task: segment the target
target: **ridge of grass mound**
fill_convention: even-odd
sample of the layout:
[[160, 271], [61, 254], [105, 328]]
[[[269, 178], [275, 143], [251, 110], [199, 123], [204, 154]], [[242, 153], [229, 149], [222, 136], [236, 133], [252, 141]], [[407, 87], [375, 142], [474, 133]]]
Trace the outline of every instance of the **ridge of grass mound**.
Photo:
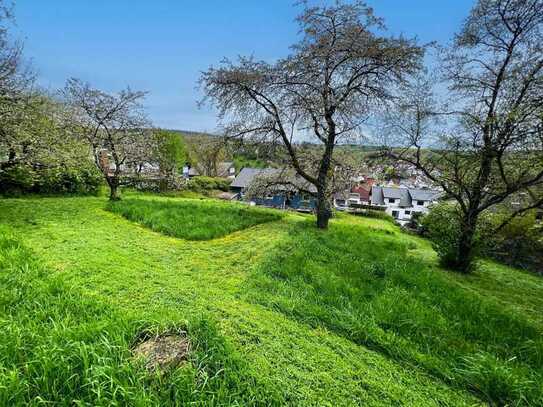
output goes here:
[[188, 240], [209, 240], [227, 235], [256, 225], [281, 219], [281, 214], [276, 211], [260, 208], [255, 208], [239, 203], [226, 203], [214, 201], [185, 199], [166, 200], [128, 198], [123, 201], [108, 202], [107, 209], [114, 213], [119, 214], [127, 219], [144, 225], [155, 231], [171, 236]]

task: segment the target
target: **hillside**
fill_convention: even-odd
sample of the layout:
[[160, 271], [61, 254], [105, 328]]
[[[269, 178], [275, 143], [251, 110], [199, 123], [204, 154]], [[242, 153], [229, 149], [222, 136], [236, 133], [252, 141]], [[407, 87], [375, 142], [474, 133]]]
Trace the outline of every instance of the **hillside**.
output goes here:
[[[485, 261], [478, 272], [467, 277], [440, 270], [428, 241], [405, 234], [388, 221], [339, 215], [325, 232], [316, 230], [309, 216], [213, 201], [133, 195], [113, 206], [96, 197], [0, 199], [0, 405], [52, 402], [86, 405], [170, 405], [192, 403], [205, 405], [355, 405], [467, 406], [488, 404], [543, 405], [543, 279]], [[148, 373], [132, 356], [131, 349], [143, 335], [183, 330], [191, 342], [189, 361], [167, 374]]]

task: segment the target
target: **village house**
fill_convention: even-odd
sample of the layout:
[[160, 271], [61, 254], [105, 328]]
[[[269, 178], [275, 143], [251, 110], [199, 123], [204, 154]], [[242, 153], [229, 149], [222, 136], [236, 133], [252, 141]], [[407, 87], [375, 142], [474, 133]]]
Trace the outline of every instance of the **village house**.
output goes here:
[[371, 192], [371, 205], [382, 208], [402, 225], [409, 223], [415, 213], [427, 213], [431, 205], [436, 202], [441, 197], [442, 193], [436, 190], [399, 187], [395, 187], [373, 186]]
[[344, 210], [354, 205], [371, 205], [371, 189], [375, 182], [373, 178], [366, 177], [362, 177], [356, 185], [357, 186], [352, 187], [350, 191], [340, 192], [334, 194], [334, 199], [333, 203], [335, 208], [339, 210]]
[[[271, 168], [243, 168], [234, 179], [230, 186], [231, 191], [237, 194], [237, 199], [242, 200], [247, 200], [253, 204], [277, 208], [285, 209], [289, 208], [301, 211], [312, 211], [316, 206], [316, 201], [313, 196], [316, 192], [316, 188], [296, 174], [292, 172], [287, 173], [283, 170]], [[269, 181], [270, 185], [262, 188], [262, 192], [261, 196], [253, 196], [249, 197], [247, 193], [252, 186], [264, 180]]]

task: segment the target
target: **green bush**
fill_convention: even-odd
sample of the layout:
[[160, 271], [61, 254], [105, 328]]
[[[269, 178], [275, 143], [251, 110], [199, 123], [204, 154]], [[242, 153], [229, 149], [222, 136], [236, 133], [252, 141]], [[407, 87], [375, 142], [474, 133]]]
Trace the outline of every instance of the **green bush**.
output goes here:
[[102, 176], [95, 168], [90, 166], [86, 168], [68, 168], [56, 167], [37, 172], [37, 178], [33, 188], [33, 192], [47, 194], [61, 194], [65, 193], [82, 194], [95, 194], [102, 182]]
[[[474, 254], [492, 258], [506, 264], [538, 272], [543, 271], [543, 235], [542, 226], [537, 224], [535, 212], [526, 214], [515, 218], [503, 228], [497, 230], [499, 225], [511, 215], [507, 211], [502, 212], [487, 212], [480, 215], [474, 240]], [[448, 265], [455, 261], [458, 240], [460, 235], [460, 214], [454, 204], [443, 203], [433, 207], [429, 213], [422, 217], [420, 230], [423, 235], [429, 237], [442, 263]]]
[[[421, 229], [424, 235], [430, 238], [433, 247], [437, 254], [442, 264], [446, 266], [452, 264], [456, 261], [458, 243], [461, 231], [460, 226], [460, 214], [456, 205], [449, 203], [441, 203], [433, 207], [428, 214], [422, 217], [421, 221]], [[476, 235], [473, 242], [477, 244], [478, 239]]]
[[214, 190], [228, 191], [230, 186], [231, 180], [217, 177], [198, 176], [189, 180], [188, 185], [188, 189], [199, 192]]
[[77, 168], [58, 166], [43, 168], [33, 168], [27, 165], [18, 165], [0, 173], [0, 193], [7, 195], [17, 195], [26, 193], [47, 194], [96, 194], [102, 182], [102, 176], [94, 166], [89, 165]]
[[34, 184], [35, 178], [35, 174], [29, 166], [17, 165], [0, 172], [0, 194], [18, 195], [30, 190]]
[[496, 232], [497, 228], [510, 214], [501, 212], [489, 215], [489, 223], [491, 226], [488, 231], [484, 231], [484, 254], [506, 264], [538, 272], [543, 273], [543, 226], [537, 223], [535, 211], [533, 211], [512, 219], [507, 225]]
[[384, 211], [374, 210], [369, 209], [362, 213], [361, 212], [361, 216], [364, 216], [369, 218], [380, 219], [388, 221], [392, 223], [396, 223], [393, 217]]

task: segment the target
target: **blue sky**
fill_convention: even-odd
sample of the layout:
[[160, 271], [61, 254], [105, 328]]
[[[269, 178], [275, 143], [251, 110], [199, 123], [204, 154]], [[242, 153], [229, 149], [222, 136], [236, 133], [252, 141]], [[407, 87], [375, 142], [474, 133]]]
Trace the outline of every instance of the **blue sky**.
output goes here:
[[[52, 90], [61, 88], [68, 77], [77, 77], [90, 82], [96, 87], [109, 91], [117, 91], [129, 85], [134, 89], [149, 91], [146, 103], [149, 114], [155, 125], [167, 128], [213, 131], [216, 125], [215, 113], [208, 109], [199, 109], [196, 104], [201, 95], [196, 88], [200, 72], [225, 57], [253, 54], [257, 58], [272, 61], [287, 54], [289, 45], [296, 41], [298, 28], [294, 20], [299, 10], [293, 7], [294, 0], [199, 0], [18, 0], [15, 7], [16, 21], [15, 33], [25, 42], [25, 53], [37, 71], [40, 85]], [[368, 0], [377, 15], [384, 18], [391, 33], [418, 37], [423, 43], [434, 40], [443, 43], [449, 40], [471, 8], [473, 0]]]

